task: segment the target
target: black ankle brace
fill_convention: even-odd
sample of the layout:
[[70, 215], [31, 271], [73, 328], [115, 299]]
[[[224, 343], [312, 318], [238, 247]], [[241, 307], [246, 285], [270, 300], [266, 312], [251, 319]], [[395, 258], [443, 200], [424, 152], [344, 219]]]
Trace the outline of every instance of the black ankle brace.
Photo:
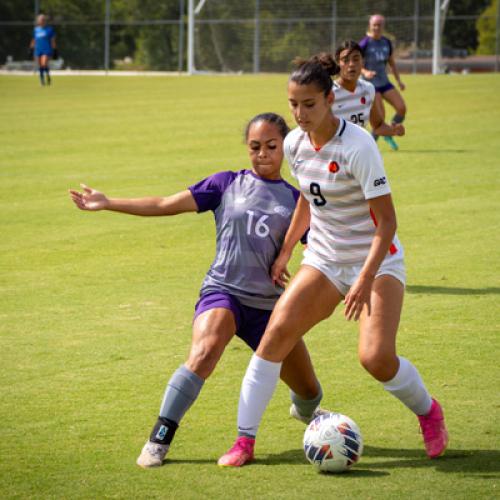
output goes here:
[[150, 437], [150, 441], [161, 444], [170, 444], [173, 438], [178, 427], [177, 423], [169, 419], [163, 417], [159, 417], [151, 433]]

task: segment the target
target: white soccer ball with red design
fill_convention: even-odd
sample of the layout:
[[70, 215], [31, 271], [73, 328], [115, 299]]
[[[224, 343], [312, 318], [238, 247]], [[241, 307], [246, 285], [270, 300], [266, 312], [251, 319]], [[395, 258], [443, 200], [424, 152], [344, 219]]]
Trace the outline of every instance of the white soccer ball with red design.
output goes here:
[[363, 441], [359, 427], [353, 420], [346, 416], [338, 413], [328, 413], [319, 416], [312, 421], [308, 426], [305, 432], [303, 441], [305, 454], [307, 459], [314, 467], [323, 472], [342, 472], [347, 470], [358, 461], [361, 456], [363, 449]]

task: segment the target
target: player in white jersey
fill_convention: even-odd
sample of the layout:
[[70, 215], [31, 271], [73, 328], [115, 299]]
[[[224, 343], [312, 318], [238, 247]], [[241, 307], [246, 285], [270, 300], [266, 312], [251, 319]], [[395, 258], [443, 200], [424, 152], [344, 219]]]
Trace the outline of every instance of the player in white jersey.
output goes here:
[[[372, 134], [379, 136], [402, 136], [406, 133], [403, 123], [394, 123], [390, 125], [385, 122], [379, 106], [376, 105], [375, 99], [376, 91], [373, 84], [360, 78], [363, 66], [363, 60], [362, 49], [356, 41], [346, 40], [340, 44], [335, 53], [335, 62], [338, 66], [338, 77], [333, 84], [333, 91], [335, 95], [333, 111], [337, 117], [345, 119], [364, 127], [370, 122]], [[319, 61], [333, 58], [328, 54], [320, 54]]]
[[[301, 64], [291, 75], [288, 85], [288, 101], [298, 127], [285, 138], [285, 153], [293, 174], [299, 182], [301, 193], [291, 224], [280, 252], [271, 270], [272, 279], [283, 285], [288, 275], [287, 264], [303, 231], [310, 225], [308, 244], [300, 269], [276, 304], [261, 342], [250, 362], [242, 384], [238, 414], [238, 432], [256, 436], [264, 411], [275, 390], [282, 362], [298, 340], [316, 324], [329, 317], [343, 299], [346, 319], [359, 320], [359, 356], [361, 364], [386, 389], [418, 416], [427, 454], [432, 459], [444, 453], [448, 439], [442, 410], [438, 402], [431, 397], [414, 365], [396, 353], [396, 336], [402, 307], [405, 283], [403, 250], [396, 236], [396, 217], [388, 181], [376, 143], [367, 131], [334, 115], [331, 108], [335, 100], [331, 79], [334, 69], [331, 65], [324, 66], [315, 58]], [[245, 462], [245, 451], [238, 447], [239, 437], [233, 448], [219, 460], [220, 464], [238, 466]]]

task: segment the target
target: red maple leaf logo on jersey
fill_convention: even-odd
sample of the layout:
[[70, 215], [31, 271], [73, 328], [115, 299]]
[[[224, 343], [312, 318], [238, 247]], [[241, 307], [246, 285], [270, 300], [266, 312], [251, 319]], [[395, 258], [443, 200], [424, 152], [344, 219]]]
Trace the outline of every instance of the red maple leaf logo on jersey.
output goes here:
[[363, 104], [367, 103], [366, 102], [366, 98], [363, 96], [362, 98], [361, 96], [360, 102]]
[[335, 161], [331, 161], [329, 164], [328, 168], [331, 173], [337, 173], [340, 169], [340, 168], [337, 162]]

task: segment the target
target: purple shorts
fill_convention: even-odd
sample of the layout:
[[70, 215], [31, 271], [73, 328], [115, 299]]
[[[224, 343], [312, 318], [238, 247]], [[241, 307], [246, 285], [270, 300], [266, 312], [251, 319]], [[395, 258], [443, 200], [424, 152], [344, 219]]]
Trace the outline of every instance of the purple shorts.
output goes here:
[[379, 93], [383, 94], [388, 91], [395, 88], [393, 84], [389, 82], [389, 83], [386, 84], [382, 86], [376, 87], [375, 88], [376, 92]]
[[236, 326], [236, 335], [240, 338], [254, 351], [256, 350], [264, 333], [272, 311], [254, 308], [241, 304], [237, 298], [225, 292], [215, 292], [201, 296], [195, 307], [195, 312], [193, 320], [202, 313], [211, 309], [218, 308], [224, 308], [230, 310], [234, 315]]

